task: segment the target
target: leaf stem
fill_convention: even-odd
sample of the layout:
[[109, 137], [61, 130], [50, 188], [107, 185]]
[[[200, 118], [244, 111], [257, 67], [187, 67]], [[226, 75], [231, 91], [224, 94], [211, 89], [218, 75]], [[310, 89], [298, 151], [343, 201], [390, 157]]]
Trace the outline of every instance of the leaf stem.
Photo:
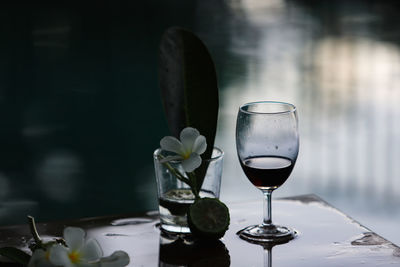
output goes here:
[[[185, 177], [177, 170], [171, 166], [168, 162], [164, 162], [163, 164], [167, 167], [169, 171], [173, 174], [181, 181], [185, 183], [191, 187], [192, 187], [190, 180]], [[161, 155], [158, 155], [159, 160], [165, 158]]]
[[[187, 184], [190, 188], [196, 199], [200, 198], [198, 189], [197, 188], [197, 181], [195, 172], [188, 172], [186, 173], [188, 177], [189, 178], [184, 177], [178, 170], [171, 166], [168, 162], [164, 162], [163, 164], [167, 167], [169, 171], [173, 174], [181, 181]], [[164, 158], [162, 155], [158, 155], [158, 159], [162, 159]]]
[[197, 199], [201, 198], [199, 197], [199, 193], [197, 187], [196, 174], [193, 172], [187, 173], [188, 176], [191, 184], [192, 184], [191, 189], [193, 193], [194, 194], [196, 199]]
[[37, 245], [40, 246], [42, 245], [42, 241], [37, 231], [35, 223], [34, 217], [28, 215], [28, 223], [33, 237]]

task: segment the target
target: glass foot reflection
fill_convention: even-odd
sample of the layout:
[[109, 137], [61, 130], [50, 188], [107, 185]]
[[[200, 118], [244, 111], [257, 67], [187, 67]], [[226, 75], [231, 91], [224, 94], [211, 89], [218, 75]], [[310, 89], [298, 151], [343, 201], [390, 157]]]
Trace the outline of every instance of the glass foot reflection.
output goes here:
[[239, 237], [247, 241], [254, 243], [271, 243], [278, 244], [285, 243], [295, 238], [298, 233], [294, 230], [285, 226], [271, 225], [264, 225], [255, 225], [249, 226], [241, 230], [237, 233]]

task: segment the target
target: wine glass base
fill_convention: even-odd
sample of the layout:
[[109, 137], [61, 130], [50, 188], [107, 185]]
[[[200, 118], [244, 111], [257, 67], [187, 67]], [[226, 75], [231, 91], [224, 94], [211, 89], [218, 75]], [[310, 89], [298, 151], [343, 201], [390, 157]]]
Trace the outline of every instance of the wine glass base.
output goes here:
[[279, 244], [286, 243], [296, 237], [297, 233], [296, 231], [290, 228], [284, 226], [272, 225], [264, 226], [266, 225], [253, 225], [245, 228], [241, 230], [237, 233], [239, 237], [247, 241], [254, 243], [264, 243]]

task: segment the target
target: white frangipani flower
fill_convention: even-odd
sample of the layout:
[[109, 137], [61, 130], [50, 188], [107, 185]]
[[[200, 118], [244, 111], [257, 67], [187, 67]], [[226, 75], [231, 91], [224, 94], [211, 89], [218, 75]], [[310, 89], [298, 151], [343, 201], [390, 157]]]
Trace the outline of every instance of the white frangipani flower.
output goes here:
[[205, 137], [199, 133], [197, 129], [191, 127], [187, 127], [181, 131], [180, 136], [180, 141], [176, 138], [171, 136], [167, 136], [161, 139], [160, 143], [161, 149], [172, 152], [176, 153], [177, 155], [165, 157], [161, 162], [166, 162], [176, 160], [181, 160], [183, 169], [187, 172], [192, 172], [201, 165], [201, 159], [200, 155], [205, 152], [207, 146]]
[[80, 266], [78, 267], [94, 266], [92, 265], [98, 266], [98, 263], [92, 264], [99, 261], [103, 254], [102, 250], [97, 241], [93, 239], [85, 240], [85, 233], [83, 229], [74, 227], [68, 227], [64, 229], [64, 238], [66, 243], [68, 247], [59, 244], [55, 245], [50, 248], [50, 257], [49, 255], [50, 262], [57, 266], [71, 267]]
[[50, 255], [49, 251], [45, 251], [42, 249], [36, 249], [32, 255], [32, 256], [28, 264], [28, 267], [51, 267], [55, 266], [49, 261], [49, 255]]
[[26, 267], [122, 267], [128, 265], [130, 261], [129, 255], [123, 251], [116, 251], [108, 257], [103, 257], [103, 252], [100, 246], [95, 239], [91, 239], [85, 240], [85, 233], [83, 229], [75, 227], [68, 227], [64, 229], [64, 242], [61, 240], [52, 240], [49, 242], [43, 242], [36, 230], [35, 222], [33, 217], [28, 216], [32, 233], [36, 242], [36, 250], [35, 248]]

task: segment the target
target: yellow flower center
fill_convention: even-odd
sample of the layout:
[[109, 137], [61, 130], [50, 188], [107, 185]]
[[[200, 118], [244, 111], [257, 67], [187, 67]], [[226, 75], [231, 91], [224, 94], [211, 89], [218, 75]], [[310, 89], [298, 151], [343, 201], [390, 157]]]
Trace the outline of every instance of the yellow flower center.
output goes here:
[[68, 256], [72, 263], [78, 263], [80, 260], [80, 254], [76, 251], [72, 251], [72, 252], [68, 254]]

